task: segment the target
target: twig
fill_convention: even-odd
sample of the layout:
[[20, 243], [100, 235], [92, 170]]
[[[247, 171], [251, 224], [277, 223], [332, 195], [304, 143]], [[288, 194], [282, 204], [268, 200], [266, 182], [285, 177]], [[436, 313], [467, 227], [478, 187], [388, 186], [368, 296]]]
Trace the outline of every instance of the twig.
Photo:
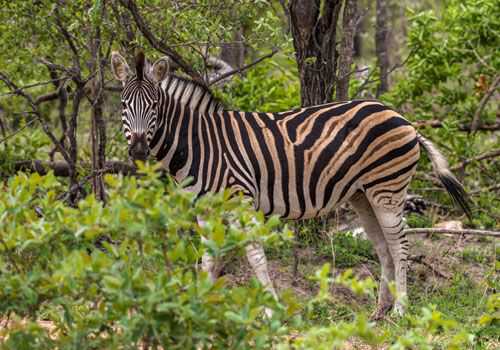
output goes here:
[[[365, 88], [368, 84], [374, 83], [380, 80], [380, 78], [370, 80], [371, 76], [375, 73], [376, 69], [373, 69], [368, 75], [364, 82], [361, 85], [353, 95], [353, 99], [357, 97], [359, 93], [361, 93]], [[392, 68], [388, 70], [387, 75], [388, 76], [394, 71], [404, 66], [408, 61], [412, 55], [414, 51], [413, 49], [407, 56], [403, 62], [394, 65]]]
[[4, 143], [6, 141], [22, 131], [35, 122], [38, 121], [38, 117], [35, 117], [35, 118], [26, 123], [25, 125], [16, 130], [12, 133], [0, 140], [0, 144]]
[[[417, 121], [412, 123], [415, 128], [420, 128], [427, 127], [438, 128], [443, 127], [443, 123], [442, 121], [433, 119], [434, 120]], [[477, 128], [476, 130], [487, 131], [495, 131], [500, 130], [500, 123], [496, 123], [492, 124], [480, 124]], [[457, 126], [459, 131], [470, 132], [472, 128], [468, 125], [464, 125], [462, 124]]]
[[491, 186], [490, 186], [486, 188], [483, 188], [472, 191], [468, 194], [473, 195], [477, 195], [481, 193], [491, 192], [496, 191], [500, 189], [500, 184], [496, 184]]
[[[81, 72], [80, 59], [79, 51], [77, 48], [72, 36], [64, 26], [62, 22], [61, 17], [58, 6], [55, 6], [54, 9], [55, 14], [56, 24], [71, 50], [73, 55], [73, 65], [76, 71], [76, 75], [73, 75], [73, 79], [78, 83], [81, 83], [81, 75], [80, 77]], [[63, 7], [66, 5], [60, 0], [59, 1], [59, 6]]]
[[[50, 170], [54, 171], [54, 176], [66, 177], [70, 175], [69, 172], [70, 166], [64, 161], [52, 161], [54, 162], [38, 160], [25, 160], [14, 163], [14, 169], [17, 171], [23, 171], [36, 172], [43, 176]], [[105, 173], [125, 174], [131, 174], [135, 173], [135, 167], [125, 162], [119, 161], [107, 161], [104, 165]], [[84, 169], [91, 168], [91, 164], [87, 163], [80, 164]]]
[[493, 94], [496, 90], [497, 87], [500, 83], [500, 74], [495, 77], [495, 78], [487, 91], [481, 100], [477, 110], [476, 111], [470, 126], [470, 130], [474, 132], [476, 131], [479, 125], [480, 117], [485, 106]]
[[465, 167], [466, 166], [470, 163], [475, 161], [479, 161], [492, 158], [499, 157], [500, 155], [500, 149], [495, 149], [497, 150], [490, 151], [472, 158], [463, 160], [462, 162], [452, 167], [451, 166], [451, 170], [455, 171]]
[[53, 144], [57, 147], [59, 151], [67, 162], [70, 163], [71, 161], [70, 157], [67, 151], [61, 144], [52, 132], [48, 124], [42, 117], [40, 111], [38, 107], [31, 96], [18, 88], [16, 84], [11, 81], [4, 73], [0, 72], [0, 78], [11, 90], [16, 92], [16, 94], [26, 99], [32, 108], [33, 112], [41, 123], [42, 128], [47, 135], [51, 140]]
[[143, 18], [139, 13], [137, 6], [133, 0], [120, 0], [121, 4], [130, 11], [138, 28], [151, 45], [156, 49], [161, 52], [168, 56], [177, 64], [189, 75], [195, 80], [200, 83], [204, 85], [204, 81], [200, 74], [193, 69], [177, 52], [163, 42], [157, 39]]
[[[60, 77], [60, 78], [48, 80], [48, 81], [39, 82], [31, 84], [26, 85], [21, 87], [18, 87], [18, 89], [23, 90], [41, 86], [46, 85], [68, 79], [68, 77]], [[0, 94], [0, 97], [8, 96], [16, 94], [15, 90], [10, 92], [2, 94]]]
[[446, 234], [463, 235], [465, 234], [481, 236], [487, 236], [500, 238], [500, 232], [498, 231], [481, 230], [469, 229], [456, 229], [434, 228], [416, 228], [414, 229], [405, 229], [404, 232], [406, 234], [434, 234], [432, 233], [441, 234]]
[[430, 269], [436, 274], [441, 277], [446, 279], [450, 279], [452, 277], [448, 275], [446, 275], [442, 272], [436, 269], [435, 264], [429, 263], [425, 260], [425, 256], [423, 255], [419, 255], [417, 256], [409, 256], [409, 260], [413, 261], [414, 262], [419, 263], [425, 266]]
[[263, 56], [257, 59], [251, 63], [244, 66], [240, 68], [234, 69], [228, 72], [221, 75], [215, 79], [209, 82], [208, 86], [209, 86], [213, 85], [222, 80], [232, 75], [239, 73], [252, 67], [264, 60], [269, 58], [275, 55], [279, 50], [277, 49], [273, 49], [270, 53]]

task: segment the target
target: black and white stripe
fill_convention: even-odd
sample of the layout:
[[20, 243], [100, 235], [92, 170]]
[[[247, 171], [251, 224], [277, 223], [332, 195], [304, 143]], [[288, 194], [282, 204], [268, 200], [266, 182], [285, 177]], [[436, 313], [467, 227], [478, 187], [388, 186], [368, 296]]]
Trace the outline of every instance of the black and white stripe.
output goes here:
[[[406, 296], [406, 273], [408, 242], [403, 232], [402, 214], [408, 187], [420, 157], [420, 143], [427, 150], [440, 179], [467, 213], [469, 212], [463, 188], [450, 172], [444, 158], [430, 142], [417, 133], [410, 123], [396, 111], [378, 101], [362, 100], [338, 102], [277, 113], [246, 112], [225, 110], [206, 88], [199, 84], [170, 74], [158, 75], [153, 72], [138, 79], [134, 77], [126, 80], [122, 96], [124, 101], [124, 126], [127, 133], [148, 133], [148, 142], [152, 154], [177, 180], [192, 179], [189, 189], [201, 195], [207, 192], [215, 192], [228, 188], [252, 198], [256, 207], [267, 215], [276, 214], [288, 219], [302, 219], [316, 217], [329, 212], [341, 203], [349, 201], [359, 214], [369, 237], [373, 241], [382, 266], [382, 279], [377, 312], [384, 313], [391, 303], [386, 282], [396, 279], [398, 293]], [[403, 304], [396, 303], [399, 312], [403, 312]]]

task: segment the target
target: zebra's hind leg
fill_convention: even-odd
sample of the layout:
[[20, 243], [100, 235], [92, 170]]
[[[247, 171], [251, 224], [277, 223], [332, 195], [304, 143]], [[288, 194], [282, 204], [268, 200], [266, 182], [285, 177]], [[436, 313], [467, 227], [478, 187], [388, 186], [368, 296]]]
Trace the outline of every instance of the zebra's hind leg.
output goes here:
[[374, 211], [380, 226], [383, 232], [393, 260], [395, 268], [395, 276], [397, 297], [394, 311], [399, 315], [403, 315], [405, 311], [405, 304], [407, 296], [407, 263], [409, 243], [403, 230], [404, 226], [403, 216], [404, 200], [406, 196], [406, 191], [404, 191], [403, 196], [393, 197], [383, 204], [371, 202]]
[[385, 315], [392, 307], [394, 301], [388, 286], [389, 282], [394, 281], [395, 273], [393, 260], [383, 232], [380, 226], [376, 216], [366, 196], [363, 192], [357, 192], [349, 201], [360, 218], [363, 227], [368, 237], [373, 244], [381, 266], [381, 275], [377, 306], [371, 317], [374, 320], [382, 319]]

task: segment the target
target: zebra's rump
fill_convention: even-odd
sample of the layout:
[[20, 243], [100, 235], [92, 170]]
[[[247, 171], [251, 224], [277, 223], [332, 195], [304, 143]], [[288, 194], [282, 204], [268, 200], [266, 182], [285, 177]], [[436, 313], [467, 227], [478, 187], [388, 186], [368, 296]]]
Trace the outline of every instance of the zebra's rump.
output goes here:
[[[269, 214], [277, 214], [287, 218], [307, 218], [317, 216], [327, 212], [340, 203], [347, 200], [356, 190], [362, 190], [371, 195], [392, 205], [405, 195], [407, 186], [412, 175], [419, 157], [419, 148], [414, 128], [398, 113], [378, 101], [364, 101], [360, 100], [314, 107], [272, 115], [266, 114], [254, 114], [253, 118], [247, 115], [245, 119], [251, 130], [245, 136], [258, 140], [252, 149], [253, 155], [258, 160], [251, 165], [259, 169], [253, 174], [255, 182], [254, 195], [258, 208]], [[259, 127], [251, 127], [250, 119], [256, 119]]]

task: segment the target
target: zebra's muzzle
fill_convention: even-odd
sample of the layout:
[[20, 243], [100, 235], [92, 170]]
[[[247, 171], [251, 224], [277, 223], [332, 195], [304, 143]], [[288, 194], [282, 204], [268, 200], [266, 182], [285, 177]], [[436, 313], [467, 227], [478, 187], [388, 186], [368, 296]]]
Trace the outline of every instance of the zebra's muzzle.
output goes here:
[[148, 157], [150, 152], [148, 143], [146, 138], [146, 134], [142, 133], [140, 134], [132, 133], [131, 137], [131, 141], [129, 147], [129, 155], [134, 162], [135, 160], [146, 161]]

